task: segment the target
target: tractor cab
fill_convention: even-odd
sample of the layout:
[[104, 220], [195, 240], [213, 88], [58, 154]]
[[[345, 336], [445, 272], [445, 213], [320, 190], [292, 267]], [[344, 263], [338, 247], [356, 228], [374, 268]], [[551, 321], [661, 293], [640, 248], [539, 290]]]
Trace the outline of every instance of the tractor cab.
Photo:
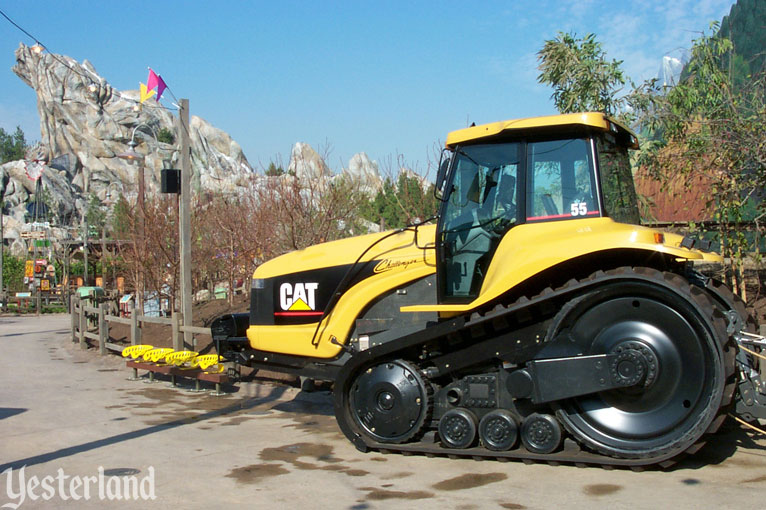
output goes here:
[[524, 224], [608, 217], [617, 222], [639, 224], [639, 214], [627, 149], [638, 147], [635, 135], [613, 120], [598, 112], [519, 120], [473, 127], [450, 133], [437, 181], [442, 202], [436, 236], [439, 302], [444, 303], [467, 303], [477, 298], [489, 266], [502, 239], [510, 230]]

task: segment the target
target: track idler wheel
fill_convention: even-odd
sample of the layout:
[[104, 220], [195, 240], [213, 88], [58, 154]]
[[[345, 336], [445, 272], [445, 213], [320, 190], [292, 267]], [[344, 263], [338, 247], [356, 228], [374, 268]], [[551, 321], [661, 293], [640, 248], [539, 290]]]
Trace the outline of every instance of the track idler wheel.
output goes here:
[[511, 449], [516, 443], [518, 438], [518, 426], [516, 420], [508, 410], [498, 409], [489, 413], [482, 418], [479, 425], [479, 436], [483, 445], [489, 450], [498, 451], [503, 451]]
[[459, 408], [453, 409], [444, 414], [439, 423], [438, 430], [443, 446], [450, 448], [467, 448], [473, 445], [477, 431], [477, 419], [473, 412], [466, 409]]
[[414, 438], [423, 430], [431, 414], [431, 390], [416, 366], [402, 360], [396, 360], [372, 366], [359, 373], [349, 388], [348, 396], [348, 409], [355, 424], [365, 435], [379, 442], [392, 443], [402, 443]]
[[557, 419], [551, 415], [534, 413], [525, 418], [521, 427], [521, 438], [523, 443], [527, 450], [533, 453], [548, 454], [557, 450], [561, 444], [562, 438], [562, 429]]

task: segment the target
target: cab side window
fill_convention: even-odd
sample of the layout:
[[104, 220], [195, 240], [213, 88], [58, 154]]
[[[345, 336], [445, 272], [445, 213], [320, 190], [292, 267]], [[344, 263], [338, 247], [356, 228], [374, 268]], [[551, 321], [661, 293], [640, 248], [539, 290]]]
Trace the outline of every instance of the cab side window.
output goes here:
[[595, 172], [588, 141], [584, 139], [567, 139], [530, 143], [527, 147], [528, 172], [527, 193], [527, 221], [545, 221], [600, 216], [595, 183]]

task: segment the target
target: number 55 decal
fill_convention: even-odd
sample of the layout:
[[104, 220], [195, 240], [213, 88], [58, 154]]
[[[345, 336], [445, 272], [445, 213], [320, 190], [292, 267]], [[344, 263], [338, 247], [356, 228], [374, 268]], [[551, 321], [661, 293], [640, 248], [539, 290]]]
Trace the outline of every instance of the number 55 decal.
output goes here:
[[587, 215], [588, 211], [587, 204], [584, 202], [576, 201], [571, 204], [571, 216], [582, 216]]

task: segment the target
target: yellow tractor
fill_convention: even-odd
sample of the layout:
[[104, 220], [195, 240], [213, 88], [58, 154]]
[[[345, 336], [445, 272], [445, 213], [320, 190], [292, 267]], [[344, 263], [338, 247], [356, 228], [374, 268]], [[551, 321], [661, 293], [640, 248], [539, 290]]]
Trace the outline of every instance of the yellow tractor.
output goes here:
[[218, 317], [211, 328], [221, 354], [237, 363], [333, 382], [335, 414], [340, 428], [358, 449], [622, 466], [669, 465], [681, 454], [695, 452], [732, 411], [749, 421], [766, 418], [766, 394], [757, 360], [764, 342], [742, 302], [720, 283], [694, 270], [694, 261], [721, 261], [705, 242], [641, 226], [627, 150], [637, 148], [637, 137], [620, 123], [598, 112], [513, 120], [467, 128], [449, 133], [435, 184], [441, 204], [436, 222], [326, 243], [278, 257], [258, 267], [253, 275], [250, 313]]

